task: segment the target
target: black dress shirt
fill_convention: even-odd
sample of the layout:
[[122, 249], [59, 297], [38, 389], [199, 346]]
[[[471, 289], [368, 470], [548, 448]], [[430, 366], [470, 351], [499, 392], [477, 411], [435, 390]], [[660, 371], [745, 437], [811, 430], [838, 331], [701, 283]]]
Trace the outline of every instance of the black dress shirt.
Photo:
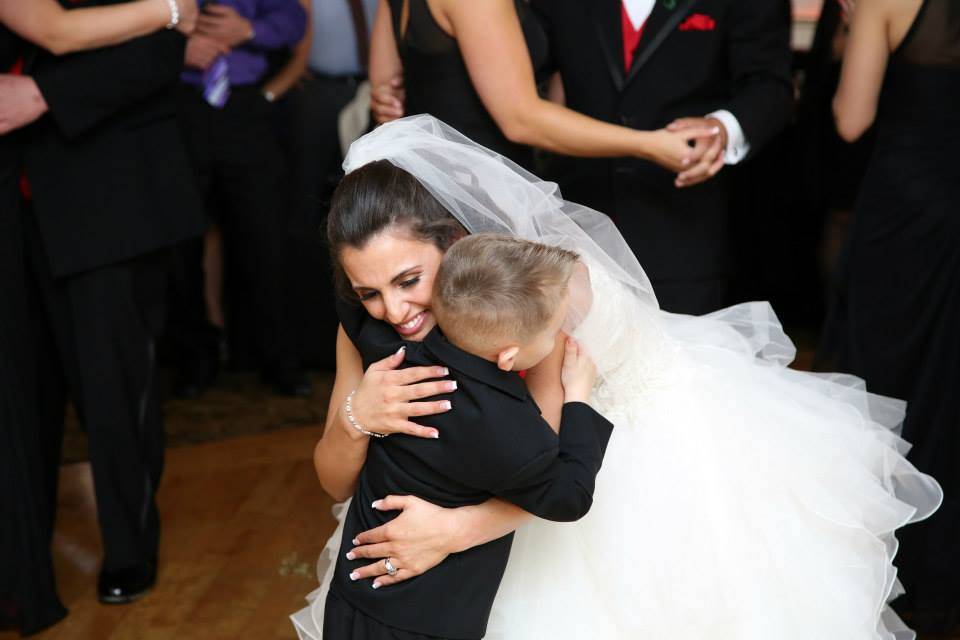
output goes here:
[[404, 342], [390, 325], [370, 318], [363, 308], [341, 303], [337, 308], [345, 331], [359, 351], [365, 367], [406, 345], [406, 366], [445, 365], [458, 385], [458, 391], [438, 397], [450, 399], [454, 408], [447, 413], [415, 419], [420, 423], [439, 429], [439, 440], [400, 435], [372, 440], [346, 520], [333, 585], [338, 594], [368, 615], [391, 627], [455, 640], [481, 638], [508, 559], [513, 534], [450, 556], [444, 562], [421, 576], [378, 590], [371, 589], [372, 580], [351, 581], [348, 574], [371, 562], [367, 560], [348, 561], [344, 555], [355, 535], [396, 518], [397, 512], [379, 512], [370, 503], [391, 494], [414, 495], [446, 508], [478, 504], [494, 496], [510, 501], [538, 517], [559, 521], [574, 521], [589, 512], [595, 481], [613, 425], [584, 403], [564, 404], [559, 438], [543, 418], [519, 375], [499, 370], [496, 364], [466, 353], [449, 344], [437, 327], [420, 343]]

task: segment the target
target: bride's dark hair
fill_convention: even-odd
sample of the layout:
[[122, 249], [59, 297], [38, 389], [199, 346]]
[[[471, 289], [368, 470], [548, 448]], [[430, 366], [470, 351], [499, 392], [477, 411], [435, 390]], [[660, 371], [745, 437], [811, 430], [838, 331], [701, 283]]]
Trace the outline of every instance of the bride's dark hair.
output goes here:
[[432, 196], [426, 188], [409, 173], [386, 160], [377, 160], [362, 166], [345, 176], [333, 194], [326, 228], [335, 283], [339, 293], [348, 299], [356, 300], [339, 260], [340, 253], [345, 246], [360, 249], [373, 237], [391, 227], [399, 227], [416, 239], [431, 243], [444, 252], [458, 239], [467, 233], [463, 226]]

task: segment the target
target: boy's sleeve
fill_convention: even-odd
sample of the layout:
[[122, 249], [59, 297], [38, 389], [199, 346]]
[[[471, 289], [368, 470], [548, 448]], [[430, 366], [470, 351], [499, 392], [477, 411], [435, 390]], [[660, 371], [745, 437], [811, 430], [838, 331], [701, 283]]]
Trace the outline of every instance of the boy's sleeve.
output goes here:
[[554, 521], [574, 521], [586, 515], [592, 504], [596, 476], [600, 469], [613, 426], [610, 422], [586, 404], [576, 402], [563, 405], [558, 447], [542, 452], [508, 477], [504, 483], [492, 489], [493, 493], [538, 517]]

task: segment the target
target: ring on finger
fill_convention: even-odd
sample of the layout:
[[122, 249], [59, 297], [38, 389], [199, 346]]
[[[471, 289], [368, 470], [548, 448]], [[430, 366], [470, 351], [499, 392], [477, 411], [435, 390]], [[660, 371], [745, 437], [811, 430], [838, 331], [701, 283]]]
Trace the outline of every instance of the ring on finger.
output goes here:
[[389, 558], [384, 559], [384, 564], [388, 575], [393, 576], [397, 574], [398, 570], [392, 563]]

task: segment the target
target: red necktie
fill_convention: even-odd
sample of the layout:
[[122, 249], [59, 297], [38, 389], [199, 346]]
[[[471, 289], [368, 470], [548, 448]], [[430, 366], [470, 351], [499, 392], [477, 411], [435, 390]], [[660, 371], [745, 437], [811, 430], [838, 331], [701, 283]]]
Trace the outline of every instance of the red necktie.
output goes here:
[[625, 71], [629, 71], [632, 65], [635, 53], [643, 33], [646, 22], [645, 20], [638, 28], [634, 28], [625, 5], [621, 1], [621, 22], [623, 42], [624, 62]]

